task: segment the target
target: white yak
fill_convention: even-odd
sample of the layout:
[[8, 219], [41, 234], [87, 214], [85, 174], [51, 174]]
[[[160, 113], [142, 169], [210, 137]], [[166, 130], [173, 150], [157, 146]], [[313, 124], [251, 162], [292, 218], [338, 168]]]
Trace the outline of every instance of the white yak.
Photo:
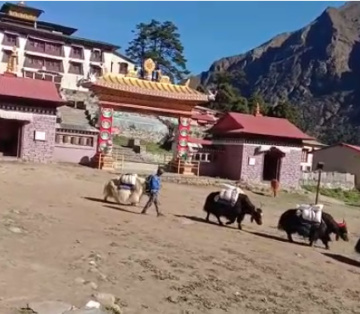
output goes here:
[[140, 178], [142, 177], [137, 176], [133, 190], [122, 189], [118, 189], [120, 182], [121, 175], [116, 179], [111, 179], [105, 184], [103, 192], [104, 196], [105, 203], [109, 197], [115, 199], [115, 201], [121, 204], [127, 205], [128, 204], [135, 206], [139, 204], [141, 198], [145, 191], [145, 178]]

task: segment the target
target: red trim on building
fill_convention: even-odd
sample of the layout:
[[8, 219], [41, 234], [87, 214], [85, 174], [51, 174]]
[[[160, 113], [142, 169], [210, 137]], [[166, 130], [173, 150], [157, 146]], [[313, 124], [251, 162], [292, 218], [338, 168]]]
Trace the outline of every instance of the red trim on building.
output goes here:
[[211, 140], [189, 137], [188, 140], [189, 143], [196, 144], [207, 145], [211, 145], [213, 144]]
[[217, 119], [214, 117], [210, 115], [202, 114], [192, 114], [192, 119], [195, 120], [202, 122], [216, 122]]

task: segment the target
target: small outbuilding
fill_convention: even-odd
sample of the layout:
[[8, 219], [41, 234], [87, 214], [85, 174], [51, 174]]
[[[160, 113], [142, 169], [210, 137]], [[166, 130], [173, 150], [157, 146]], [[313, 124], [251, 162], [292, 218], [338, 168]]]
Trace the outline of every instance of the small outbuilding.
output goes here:
[[65, 103], [59, 95], [56, 85], [53, 82], [26, 78], [21, 78], [12, 73], [11, 68], [0, 77], [0, 156], [4, 157], [17, 158], [24, 160], [38, 162], [47, 162], [53, 160], [55, 143], [56, 115], [57, 108]]
[[344, 143], [341, 143], [333, 145], [314, 151], [313, 154], [313, 168], [315, 168], [318, 162], [323, 162], [324, 166], [323, 170], [326, 172], [332, 172], [349, 173], [355, 175], [355, 184], [356, 188], [360, 189], [360, 146], [357, 146]]
[[279, 181], [282, 187], [291, 188], [298, 188], [301, 175], [301, 169], [303, 141], [314, 139], [304, 133], [286, 119], [277, 118], [262, 116], [258, 107], [254, 115], [249, 114], [229, 113], [220, 118], [216, 125], [208, 131], [212, 136], [211, 145], [219, 151], [212, 159], [211, 164], [206, 165], [206, 175], [216, 176], [256, 184], [266, 184], [275, 179]]

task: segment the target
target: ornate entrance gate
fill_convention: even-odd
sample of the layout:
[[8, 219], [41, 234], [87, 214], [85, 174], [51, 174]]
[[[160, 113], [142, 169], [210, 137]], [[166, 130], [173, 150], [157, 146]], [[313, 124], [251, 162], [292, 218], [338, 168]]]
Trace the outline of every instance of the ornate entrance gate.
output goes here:
[[173, 158], [177, 159], [182, 157], [187, 154], [188, 146], [187, 140], [189, 135], [191, 114], [194, 107], [208, 102], [210, 96], [199, 92], [189, 87], [187, 82], [183, 85], [172, 84], [168, 76], [162, 75], [160, 70], [155, 70], [156, 66], [152, 59], [147, 59], [144, 63], [141, 76], [136, 70], [130, 71], [125, 75], [105, 74], [98, 79], [92, 79], [81, 84], [96, 94], [99, 100], [100, 111], [99, 124], [100, 130], [98, 144], [97, 155], [101, 154], [104, 155], [102, 166], [103, 169], [112, 167], [113, 160], [111, 152], [112, 150], [112, 137], [111, 132], [113, 120], [113, 111], [117, 110], [147, 114], [175, 117], [179, 119], [177, 137], [176, 136], [177, 143]]

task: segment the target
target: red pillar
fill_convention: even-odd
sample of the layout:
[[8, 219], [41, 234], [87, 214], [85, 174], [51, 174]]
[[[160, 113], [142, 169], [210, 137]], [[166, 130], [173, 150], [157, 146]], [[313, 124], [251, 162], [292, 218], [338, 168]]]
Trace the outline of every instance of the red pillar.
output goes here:
[[178, 124], [177, 141], [176, 150], [177, 158], [182, 158], [188, 155], [188, 136], [189, 138], [191, 120], [190, 118], [180, 117], [179, 120]]
[[102, 169], [109, 168], [113, 169], [112, 145], [113, 147], [112, 138], [113, 112], [113, 109], [108, 107], [100, 106], [100, 115], [98, 121], [99, 126], [99, 130], [97, 150], [97, 155], [102, 156], [102, 160], [97, 159], [98, 164]]

